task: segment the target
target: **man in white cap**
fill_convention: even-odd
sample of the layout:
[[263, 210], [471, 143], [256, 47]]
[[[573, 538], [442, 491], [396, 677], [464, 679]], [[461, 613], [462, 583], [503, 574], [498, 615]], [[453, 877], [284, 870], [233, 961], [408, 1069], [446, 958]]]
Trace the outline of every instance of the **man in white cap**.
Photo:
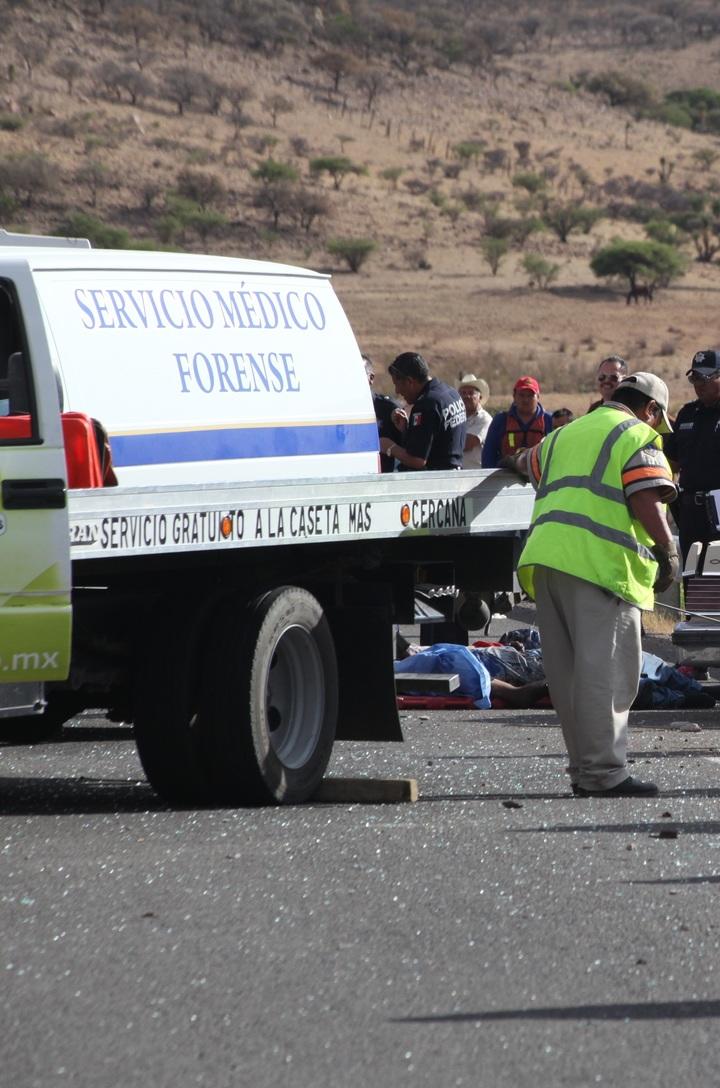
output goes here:
[[489, 388], [487, 382], [473, 374], [466, 374], [461, 377], [458, 387], [458, 391], [464, 403], [466, 411], [466, 434], [462, 469], [480, 468], [482, 463], [482, 451], [484, 440], [492, 419], [491, 415], [480, 405], [489, 398]]
[[566, 427], [553, 432], [537, 446], [520, 452], [514, 459], [516, 469], [526, 474], [537, 489], [530, 531], [518, 563], [518, 581], [536, 602], [545, 671], [553, 704], [559, 716], [569, 756], [569, 774], [576, 797], [646, 797], [658, 794], [656, 784], [638, 781], [629, 775], [626, 758], [628, 712], [637, 692], [641, 666], [640, 611], [654, 607], [654, 589], [665, 590], [678, 574], [679, 560], [664, 508], [676, 493], [669, 464], [663, 454], [661, 435], [669, 432], [667, 385], [659, 378], [643, 371], [623, 378], [610, 401]]
[[672, 434], [665, 439], [665, 451], [673, 467], [679, 470], [679, 500], [673, 511], [677, 516], [681, 552], [684, 558], [694, 541], [706, 542], [717, 539], [720, 535], [707, 514], [707, 493], [720, 487], [720, 351], [709, 349], [696, 352], [687, 376], [693, 387], [696, 399], [683, 405], [677, 416]]

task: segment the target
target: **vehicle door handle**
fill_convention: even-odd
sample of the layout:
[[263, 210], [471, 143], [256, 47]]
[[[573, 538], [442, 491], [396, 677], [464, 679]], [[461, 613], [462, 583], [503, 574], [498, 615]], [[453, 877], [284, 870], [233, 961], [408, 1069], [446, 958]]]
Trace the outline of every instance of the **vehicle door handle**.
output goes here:
[[66, 487], [63, 479], [49, 479], [7, 479], [2, 481], [2, 502], [5, 510], [20, 509], [63, 509], [66, 505]]

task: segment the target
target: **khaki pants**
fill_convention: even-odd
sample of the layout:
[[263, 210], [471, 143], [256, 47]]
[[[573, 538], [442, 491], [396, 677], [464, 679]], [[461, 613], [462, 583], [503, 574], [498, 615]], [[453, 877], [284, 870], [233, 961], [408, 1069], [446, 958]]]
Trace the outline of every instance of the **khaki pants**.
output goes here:
[[589, 582], [549, 568], [537, 567], [535, 573], [537, 619], [541, 637], [544, 667], [553, 704], [559, 717], [569, 757], [569, 771], [572, 782], [590, 789], [608, 789], [628, 777], [626, 758], [628, 712], [637, 693], [641, 667], [640, 609]]

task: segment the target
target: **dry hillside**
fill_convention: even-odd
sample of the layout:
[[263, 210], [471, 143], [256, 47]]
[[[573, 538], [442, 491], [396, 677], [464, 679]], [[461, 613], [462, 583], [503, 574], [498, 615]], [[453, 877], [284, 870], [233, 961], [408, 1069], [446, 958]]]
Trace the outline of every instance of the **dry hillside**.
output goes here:
[[[657, 290], [652, 304], [625, 305], [626, 283], [595, 279], [588, 261], [613, 238], [644, 240], [646, 221], [705, 206], [711, 241], [720, 244], [720, 215], [710, 211], [720, 189], [720, 128], [711, 110], [692, 128], [668, 123], [664, 95], [701, 86], [720, 92], [720, 25], [712, 5], [672, 3], [534, 3], [507, 17], [505, 4], [450, 0], [427, 7], [410, 3], [217, 2], [82, 0], [0, 0], [4, 32], [0, 80], [0, 224], [14, 230], [87, 232], [98, 242], [111, 227], [110, 243], [227, 252], [329, 269], [363, 347], [384, 366], [398, 350], [420, 349], [447, 380], [470, 368], [488, 378], [496, 405], [507, 400], [514, 375], [530, 372], [541, 378], [547, 406], [587, 404], [595, 362], [611, 350], [624, 354], [635, 369], [653, 369], [668, 378], [677, 405], [687, 396], [683, 377], [693, 350], [720, 342], [717, 314], [720, 271], [711, 246], [699, 262], [691, 231], [674, 238], [687, 262], [687, 273]], [[600, 217], [563, 240], [551, 229], [536, 230], [555, 207], [592, 209]], [[643, 91], [625, 105], [593, 87], [593, 77], [610, 72], [632, 77]], [[366, 239], [375, 247], [355, 274], [333, 249], [333, 240]], [[494, 275], [482, 250], [495, 235], [508, 244]], [[529, 255], [556, 267], [549, 285], [525, 266]], [[333, 175], [321, 161], [342, 158]]]

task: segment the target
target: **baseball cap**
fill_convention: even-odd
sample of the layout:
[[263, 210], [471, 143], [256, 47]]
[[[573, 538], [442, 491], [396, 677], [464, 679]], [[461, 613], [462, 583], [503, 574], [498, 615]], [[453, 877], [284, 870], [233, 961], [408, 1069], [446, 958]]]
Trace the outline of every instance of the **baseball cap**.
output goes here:
[[691, 368], [686, 372], [686, 376], [696, 373], [703, 377], [709, 377], [715, 374], [720, 368], [720, 353], [712, 349], [707, 349], [695, 353], [692, 360]]
[[667, 414], [669, 403], [669, 394], [667, 386], [661, 378], [648, 372], [637, 372], [625, 377], [616, 387], [616, 392], [624, 388], [634, 388], [656, 402], [663, 412], [660, 424], [655, 428], [659, 434], [672, 433], [672, 427]]
[[473, 374], [465, 374], [460, 379], [458, 383], [458, 389], [467, 386], [475, 388], [480, 394], [482, 399], [487, 399], [490, 393], [488, 383], [482, 378], [480, 378]]
[[429, 375], [429, 368], [427, 363], [421, 355], [415, 352], [404, 352], [396, 357], [388, 369], [390, 374], [398, 377], [411, 378], [419, 381], [423, 381], [427, 379]]
[[539, 396], [540, 392], [540, 387], [538, 382], [534, 377], [525, 375], [518, 378], [513, 388], [513, 392], [520, 390], [530, 390]]

